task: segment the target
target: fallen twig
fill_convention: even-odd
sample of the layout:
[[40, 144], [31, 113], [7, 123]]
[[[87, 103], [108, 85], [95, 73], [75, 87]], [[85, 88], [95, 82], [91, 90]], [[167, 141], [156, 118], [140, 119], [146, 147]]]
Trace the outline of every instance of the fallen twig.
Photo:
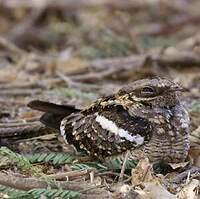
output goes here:
[[106, 70], [109, 68], [115, 68], [117, 72], [123, 69], [124, 70], [139, 70], [142, 65], [147, 57], [151, 58], [151, 59], [159, 64], [165, 65], [168, 66], [176, 66], [174, 65], [183, 66], [189, 66], [187, 65], [194, 66], [199, 66], [200, 64], [200, 57], [196, 54], [194, 52], [188, 51], [183, 51], [173, 50], [173, 53], [169, 53], [166, 51], [167, 49], [162, 53], [141, 55], [137, 55], [126, 57], [116, 58], [102, 59], [95, 60], [91, 62], [91, 65], [95, 70], [100, 71]]
[[180, 188], [182, 184], [184, 186], [188, 180], [190, 180], [196, 178], [199, 180], [200, 180], [200, 168], [196, 167], [194, 167], [181, 173], [177, 175], [172, 179], [168, 180], [164, 180], [163, 184], [164, 184], [169, 191], [173, 193], [176, 193], [178, 188]]
[[12, 138], [23, 139], [35, 137], [44, 135], [54, 133], [56, 133], [57, 132], [53, 129], [49, 128], [38, 122], [37, 124], [31, 125], [22, 126], [7, 128], [0, 128], [0, 138]]
[[[98, 173], [94, 176], [115, 176], [119, 177], [120, 175], [120, 173], [109, 171], [104, 171], [106, 172]], [[126, 174], [124, 174], [123, 177], [129, 178], [130, 176]]]
[[0, 123], [0, 124], [4, 125], [2, 124], [5, 124], [5, 126], [9, 125], [9, 122], [12, 126], [13, 123], [16, 123], [16, 125], [21, 123], [25, 124], [23, 123], [28, 124], [26, 123], [31, 124], [28, 122], [34, 122], [39, 121], [40, 117], [36, 117], [38, 116], [34, 117], [21, 119], [8, 119], [4, 120], [7, 122], [5, 123]]
[[113, 197], [109, 197], [110, 193], [102, 189], [95, 189], [95, 186], [91, 184], [85, 182], [79, 183], [81, 182], [61, 182], [55, 181], [47, 182], [47, 181], [34, 178], [27, 178], [17, 177], [9, 174], [5, 174], [1, 172], [0, 175], [0, 184], [11, 187], [16, 189], [25, 190], [29, 190], [37, 188], [46, 188], [50, 186], [52, 188], [56, 188], [60, 189], [61, 188], [69, 190], [77, 191], [86, 190], [88, 189], [89, 190], [94, 187], [94, 189], [92, 189], [92, 194], [88, 193], [87, 195], [83, 194], [82, 193], [80, 197], [81, 199], [104, 198], [111, 198]]
[[18, 127], [29, 126], [34, 125], [38, 125], [39, 124], [38, 121], [35, 121], [31, 122], [27, 122], [29, 123], [25, 122], [17, 123], [18, 122], [14, 123], [15, 122], [11, 123], [0, 123], [0, 128], [7, 128]]
[[[8, 1], [0, 0], [0, 5], [7, 8], [15, 8], [19, 7], [26, 8], [39, 8], [43, 6], [50, 8], [57, 9], [55, 8], [62, 9], [73, 10], [89, 8], [103, 6], [114, 9], [130, 10], [134, 9], [136, 10], [141, 9], [145, 9], [154, 5], [162, 3], [163, 6], [164, 4], [165, 3], [166, 5], [170, 4], [168, 2], [164, 2], [161, 0], [156, 0], [152, 1], [146, 0], [141, 1], [133, 0], [127, 0], [122, 2], [121, 0], [112, 0], [108, 1], [104, 0], [76, 0], [78, 1], [70, 0], [61, 0], [57, 1], [43, 0], [38, 1], [32, 0], [28, 1], [24, 0], [6, 0]], [[176, 8], [179, 9], [184, 10], [181, 6], [176, 3]]]
[[171, 180], [170, 179], [171, 183], [178, 184], [186, 182], [188, 175], [189, 174], [190, 179], [193, 178], [197, 178], [197, 176], [200, 180], [200, 168], [196, 167], [194, 167], [190, 169], [183, 172], [179, 174]]
[[36, 89], [21, 89], [5, 90], [1, 90], [1, 96], [27, 96], [34, 95], [38, 94], [42, 92], [42, 89], [38, 89], [40, 88]]
[[91, 61], [90, 63], [91, 67], [95, 69], [95, 70], [99, 72], [100, 71], [107, 69], [111, 67], [117, 67], [122, 68], [120, 67], [125, 67], [125, 68], [129, 66], [130, 68], [130, 65], [133, 69], [133, 67], [137, 67], [141, 65], [144, 61], [146, 57], [145, 55], [131, 55], [133, 56], [125, 57], [117, 57], [113, 58], [97, 59]]
[[[77, 78], [75, 75], [74, 78], [72, 77], [67, 76], [59, 72], [55, 73], [64, 81], [65, 81], [68, 87], [73, 88], [83, 88], [87, 89], [85, 88], [96, 89], [100, 89], [101, 87], [97, 85], [92, 84], [88, 84], [84, 83], [85, 84], [78, 82], [72, 80]], [[80, 75], [79, 77], [80, 79], [78, 80], [85, 80], [85, 78], [81, 77], [84, 75]], [[88, 78], [89, 80], [89, 77]]]
[[131, 32], [132, 35], [135, 36], [155, 36], [167, 34], [170, 34], [181, 29], [184, 25], [191, 24], [195, 24], [200, 22], [200, 17], [198, 14], [197, 16], [193, 16], [181, 17], [180, 16], [172, 18], [169, 22], [164, 24], [154, 23], [148, 25], [144, 25], [146, 26], [142, 28], [137, 30], [133, 29]]
[[87, 175], [91, 172], [95, 170], [92, 168], [88, 168], [90, 169], [84, 169], [76, 171], [71, 171], [62, 173], [52, 174], [48, 175], [48, 177], [58, 180], [68, 180], [69, 178], [71, 179], [72, 177], [72, 179], [83, 176]]
[[119, 179], [118, 181], [121, 182], [123, 181], [124, 171], [125, 173], [126, 166], [130, 153], [128, 150], [127, 152], [124, 159], [120, 174]]
[[10, 83], [10, 82], [8, 83], [0, 84], [0, 90], [7, 89], [16, 89], [14, 88], [19, 89], [23, 89], [32, 88], [30, 89], [39, 88], [43, 88], [44, 86], [38, 83], [28, 82], [14, 82]]
[[27, 53], [26, 52], [26, 51], [23, 50], [18, 47], [13, 43], [9, 41], [5, 38], [1, 36], [0, 37], [0, 46], [1, 46], [11, 51], [12, 52], [13, 52], [21, 56]]
[[200, 59], [199, 55], [196, 54], [192, 52], [188, 51], [183, 51], [181, 52], [177, 50], [174, 50], [173, 53], [166, 53], [164, 52], [163, 54], [155, 56], [155, 61], [156, 61], [160, 64], [161, 64], [169, 66], [199, 66], [200, 64]]

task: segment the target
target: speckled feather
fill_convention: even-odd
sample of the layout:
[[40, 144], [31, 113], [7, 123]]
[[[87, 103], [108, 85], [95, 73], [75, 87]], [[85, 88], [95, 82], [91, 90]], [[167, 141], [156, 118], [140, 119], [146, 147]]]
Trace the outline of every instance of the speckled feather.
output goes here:
[[[105, 106], [101, 106], [100, 100], [98, 100], [97, 106], [101, 107], [97, 109], [93, 104], [88, 110], [84, 110], [80, 113], [74, 114], [74, 117], [71, 116], [64, 118], [63, 123], [65, 123], [65, 132], [69, 132], [69, 130], [73, 123], [73, 128], [72, 133], [75, 139], [73, 142], [77, 142], [84, 147], [81, 147], [86, 150], [91, 156], [95, 156], [102, 159], [108, 156], [115, 155], [127, 150], [139, 147], [137, 143], [133, 141], [131, 142], [125, 138], [118, 135], [112, 132], [112, 128], [111, 130], [104, 129], [100, 123], [95, 120], [99, 115], [107, 119], [115, 124], [119, 128], [117, 129], [122, 129], [129, 132], [132, 136], [136, 135], [140, 135], [145, 141], [149, 140], [151, 136], [152, 128], [150, 124], [147, 119], [145, 119], [135, 116], [130, 116], [128, 111], [124, 110], [122, 106], [114, 104]], [[105, 100], [103, 99], [103, 103], [105, 104]], [[69, 141], [66, 136], [67, 141]], [[82, 116], [82, 119], [79, 117]], [[67, 123], [64, 121], [68, 121]]]
[[[163, 160], [169, 162], [180, 162], [185, 160], [188, 154], [189, 146], [189, 141], [188, 137], [189, 133], [189, 120], [188, 113], [181, 104], [178, 97], [178, 92], [183, 90], [178, 84], [164, 78], [154, 78], [152, 79], [147, 79], [139, 80], [128, 85], [119, 90], [116, 94], [99, 99], [89, 106], [82, 110], [69, 114], [61, 120], [60, 131], [64, 138], [69, 144], [73, 144], [77, 148], [83, 149], [91, 156], [97, 158], [103, 161], [105, 158], [117, 155], [129, 150], [137, 157], [139, 158], [139, 154], [144, 154], [153, 162]], [[49, 123], [45, 120], [45, 124]]]

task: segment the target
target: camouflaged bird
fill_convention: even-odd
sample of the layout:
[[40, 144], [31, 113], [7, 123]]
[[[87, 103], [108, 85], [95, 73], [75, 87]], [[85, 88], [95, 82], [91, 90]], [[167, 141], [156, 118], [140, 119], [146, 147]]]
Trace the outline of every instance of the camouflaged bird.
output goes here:
[[88, 107], [82, 110], [77, 109], [73, 106], [57, 105], [51, 103], [39, 101], [33, 101], [29, 103], [29, 107], [42, 111], [47, 112], [41, 117], [41, 121], [46, 125], [60, 130], [61, 134], [68, 143], [74, 145], [77, 149], [82, 148], [91, 156], [103, 160], [107, 157], [117, 155], [129, 150], [136, 153], [143, 152], [152, 162], [161, 161], [178, 163], [185, 160], [188, 154], [189, 146], [189, 118], [187, 112], [180, 102], [178, 96], [179, 91], [183, 90], [179, 85], [167, 79], [161, 78], [154, 78], [152, 79], [144, 79], [133, 82], [122, 88], [115, 94], [99, 99]]

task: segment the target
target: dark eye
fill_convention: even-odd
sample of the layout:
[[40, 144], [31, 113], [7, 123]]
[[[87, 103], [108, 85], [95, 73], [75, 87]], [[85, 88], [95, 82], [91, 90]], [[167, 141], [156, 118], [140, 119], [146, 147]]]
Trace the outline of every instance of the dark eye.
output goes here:
[[127, 94], [127, 92], [125, 90], [121, 89], [118, 91], [118, 95], [120, 96], [124, 96], [123, 95]]
[[151, 87], [143, 87], [141, 91], [143, 93], [149, 93], [150, 94], [155, 92], [155, 89]]

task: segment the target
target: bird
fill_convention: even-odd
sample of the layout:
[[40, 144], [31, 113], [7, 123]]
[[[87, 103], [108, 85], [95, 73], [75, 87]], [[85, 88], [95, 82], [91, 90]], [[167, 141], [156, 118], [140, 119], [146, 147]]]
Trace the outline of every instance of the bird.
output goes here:
[[152, 162], [159, 162], [161, 161], [173, 163], [177, 163], [185, 161], [188, 155], [190, 145], [189, 138], [189, 131], [190, 119], [187, 111], [182, 104], [179, 98], [181, 93], [185, 90], [183, 87], [171, 80], [163, 77], [154, 77], [134, 81], [124, 86], [115, 93], [98, 99], [87, 107], [79, 109], [72, 105], [60, 105], [38, 100], [31, 101], [28, 105], [30, 108], [45, 112], [41, 117], [40, 121], [47, 126], [59, 130], [65, 141], [69, 144], [73, 145], [78, 150], [84, 150], [89, 156], [102, 161], [109, 157], [113, 157], [117, 155], [123, 154], [129, 150], [133, 153], [143, 154]]

